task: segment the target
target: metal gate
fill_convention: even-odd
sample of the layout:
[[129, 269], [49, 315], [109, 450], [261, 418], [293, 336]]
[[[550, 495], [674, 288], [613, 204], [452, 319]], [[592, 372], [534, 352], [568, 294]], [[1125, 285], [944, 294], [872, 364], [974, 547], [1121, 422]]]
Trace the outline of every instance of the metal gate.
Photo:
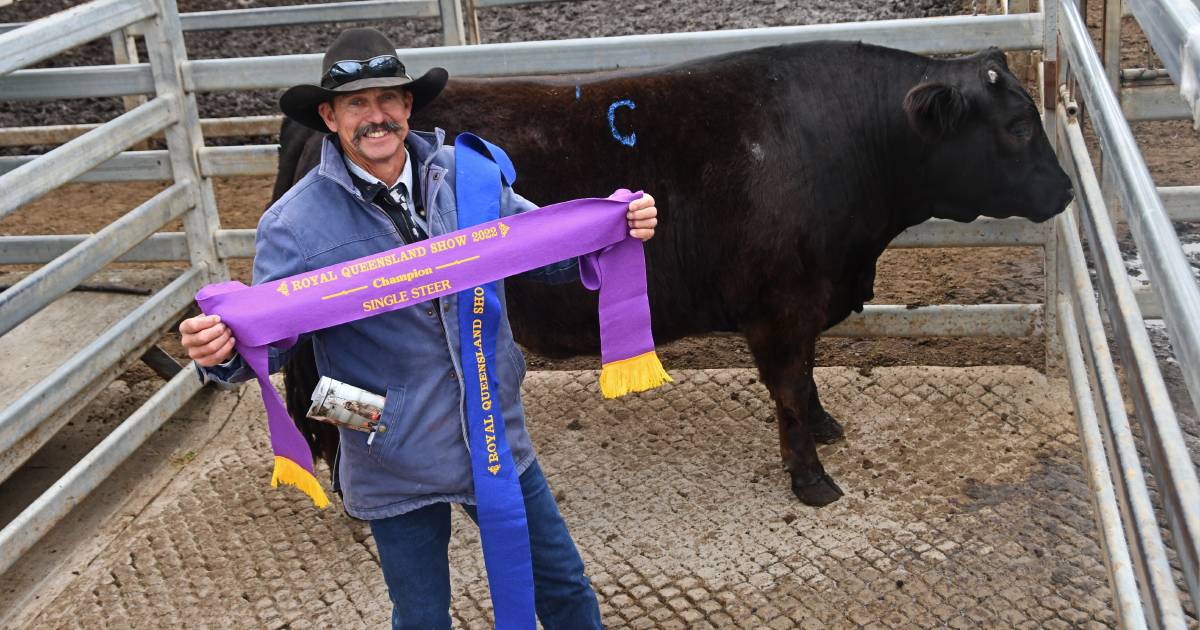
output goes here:
[[[1184, 627], [1179, 591], [1138, 455], [1104, 326], [1107, 314], [1170, 528], [1167, 537], [1192, 600], [1196, 602], [1200, 489], [1142, 321], [1143, 312], [1163, 313], [1195, 405], [1200, 396], [1200, 296], [1169, 219], [1200, 219], [1200, 187], [1155, 189], [1125, 119], [1183, 109], [1163, 99], [1163, 92], [1123, 91], [1118, 99], [1090, 41], [1074, 0], [1061, 0], [1034, 14], [942, 18], [404, 50], [405, 61], [417, 69], [440, 64], [459, 76], [485, 76], [589, 71], [663, 64], [704, 55], [779, 43], [828, 39], [860, 40], [930, 54], [964, 52], [994, 44], [1011, 51], [1042, 51], [1044, 123], [1077, 187], [1076, 208], [1044, 227], [1017, 220], [986, 220], [967, 225], [931, 220], [898, 238], [895, 247], [965, 247], [1019, 245], [1043, 247], [1048, 271], [1045, 304], [872, 306], [834, 331], [843, 335], [1043, 337], [1069, 373], [1119, 620], [1127, 627]], [[0, 237], [0, 264], [40, 263], [43, 267], [0, 296], [0, 335], [9, 331], [113, 260], [189, 260], [189, 270], [0, 413], [0, 479], [4, 479], [187, 308], [198, 287], [226, 278], [225, 259], [253, 256], [252, 230], [220, 230], [210, 177], [274, 174], [277, 146], [204, 147], [194, 96], [199, 91], [287, 88], [294, 76], [316, 76], [321, 55], [187, 61], [182, 47], [184, 26], [172, 0], [98, 0], [0, 35], [0, 92], [5, 100], [154, 94], [154, 98], [106, 124], [91, 129], [44, 156], [0, 157], [0, 217], [67, 181], [173, 180], [172, 186], [93, 236]], [[0, 570], [11, 565], [201, 387], [194, 367], [189, 365], [0, 533]], [[1192, 109], [1197, 108], [1200, 61], [1200, 12], [1187, 0], [1138, 0], [1131, 5]], [[150, 50], [149, 63], [16, 71], [23, 67], [110, 32], [141, 32]], [[1118, 196], [1150, 273], [1154, 296], [1133, 290], [1126, 279], [1109, 206]], [[1095, 176], [1080, 127], [1081, 110], [1091, 118], [1106, 158], [1104, 184]], [[123, 151], [161, 130], [166, 132], [167, 151]], [[1080, 236], [1084, 228], [1102, 299], [1098, 303]], [[184, 219], [184, 233], [155, 233], [179, 216]], [[362, 10], [389, 3], [358, 2]]]

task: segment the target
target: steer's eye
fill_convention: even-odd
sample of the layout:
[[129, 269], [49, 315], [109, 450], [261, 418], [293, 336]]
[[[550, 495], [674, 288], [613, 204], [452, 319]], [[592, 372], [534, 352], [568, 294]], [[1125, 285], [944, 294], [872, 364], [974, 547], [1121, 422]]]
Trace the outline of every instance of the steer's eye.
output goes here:
[[1007, 128], [1008, 133], [1020, 139], [1027, 139], [1032, 136], [1033, 128], [1031, 121], [1024, 117], [1020, 117], [1010, 122]]

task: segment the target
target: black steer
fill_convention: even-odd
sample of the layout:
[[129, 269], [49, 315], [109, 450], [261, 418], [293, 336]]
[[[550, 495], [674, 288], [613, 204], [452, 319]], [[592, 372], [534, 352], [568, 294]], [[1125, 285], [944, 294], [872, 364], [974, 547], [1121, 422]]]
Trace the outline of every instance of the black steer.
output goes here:
[[[820, 507], [843, 494], [821, 465], [814, 444], [839, 438], [842, 427], [821, 408], [813, 378], [816, 337], [872, 298], [876, 260], [891, 240], [907, 228], [934, 217], [970, 222], [981, 215], [1045, 221], [1064, 209], [1071, 197], [1070, 184], [1042, 130], [1036, 105], [1008, 69], [1003, 53], [997, 49], [947, 61], [865, 44], [818, 42], [749, 50], [656, 69], [556, 78], [455, 80], [429, 109], [412, 119], [413, 129], [471, 130], [507, 149], [518, 169], [517, 191], [538, 203], [606, 195], [617, 187], [649, 190], [656, 197], [660, 220], [657, 235], [646, 247], [654, 336], [660, 342], [720, 330], [745, 334], [764, 382], [776, 404], [782, 456], [794, 493], [804, 503]], [[595, 295], [577, 285], [547, 286], [512, 277], [506, 281], [510, 321], [519, 343], [551, 358], [599, 351]], [[317, 376], [310, 352], [301, 352], [288, 369], [288, 405], [318, 454], [331, 462], [337, 447], [337, 430], [302, 418]], [[320, 135], [285, 121], [275, 199], [318, 162]]]

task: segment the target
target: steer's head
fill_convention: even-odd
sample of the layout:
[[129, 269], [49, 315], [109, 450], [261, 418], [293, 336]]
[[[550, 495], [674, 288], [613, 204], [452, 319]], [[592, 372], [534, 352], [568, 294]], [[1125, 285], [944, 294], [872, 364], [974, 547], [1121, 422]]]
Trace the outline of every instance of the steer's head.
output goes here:
[[907, 92], [903, 107], [919, 144], [917, 163], [918, 195], [935, 217], [970, 222], [980, 215], [1000, 218], [1017, 216], [1043, 222], [1063, 210], [1072, 197], [1070, 180], [1057, 162], [1032, 99], [1009, 70], [1003, 53], [996, 48], [970, 57], [932, 64], [927, 78]]

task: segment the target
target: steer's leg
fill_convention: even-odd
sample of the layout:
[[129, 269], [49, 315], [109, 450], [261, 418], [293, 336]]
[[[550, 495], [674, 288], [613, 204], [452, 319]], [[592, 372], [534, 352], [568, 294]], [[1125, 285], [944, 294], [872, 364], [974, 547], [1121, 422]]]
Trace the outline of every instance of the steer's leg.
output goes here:
[[790, 475], [793, 493], [806, 505], [822, 506], [837, 500], [843, 493], [821, 465], [808, 419], [811, 398], [814, 392], [812, 374], [818, 328], [805, 326], [795, 314], [783, 310], [775, 315], [744, 326], [748, 342], [755, 356], [762, 380], [776, 402], [782, 460]]
[[809, 390], [808, 421], [809, 430], [813, 437], [814, 441], [820, 444], [830, 444], [841, 440], [844, 436], [844, 429], [840, 422], [832, 416], [823, 408], [815, 382], [810, 375], [808, 386]]

